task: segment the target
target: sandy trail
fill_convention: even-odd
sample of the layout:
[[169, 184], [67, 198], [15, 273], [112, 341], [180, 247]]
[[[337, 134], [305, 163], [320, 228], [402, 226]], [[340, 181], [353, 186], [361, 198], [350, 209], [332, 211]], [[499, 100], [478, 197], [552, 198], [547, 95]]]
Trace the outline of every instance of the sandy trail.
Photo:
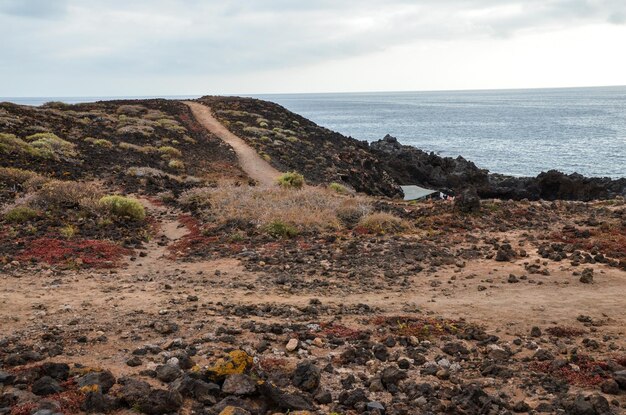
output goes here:
[[190, 108], [197, 121], [209, 131], [231, 146], [237, 155], [241, 167], [248, 175], [251, 178], [263, 185], [270, 186], [275, 184], [277, 179], [281, 173], [258, 155], [256, 151], [247, 144], [244, 140], [232, 133], [225, 127], [213, 116], [209, 107], [195, 102], [185, 101], [184, 103]]

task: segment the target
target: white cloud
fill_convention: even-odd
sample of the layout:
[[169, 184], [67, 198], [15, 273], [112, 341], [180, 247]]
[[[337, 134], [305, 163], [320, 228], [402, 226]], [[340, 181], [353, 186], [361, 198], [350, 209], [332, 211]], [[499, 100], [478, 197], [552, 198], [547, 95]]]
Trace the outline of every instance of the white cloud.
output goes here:
[[[473, 56], [490, 57], [495, 50], [506, 56], [508, 51], [516, 51], [516, 55], [504, 58], [532, 69], [537, 62], [518, 62], [517, 55], [532, 58], [533, 46], [541, 50], [552, 44], [548, 58], [574, 45], [575, 33], [584, 33], [601, 43], [601, 47], [579, 48], [580, 53], [589, 53], [599, 62], [615, 65], [626, 74], [625, 66], [615, 56], [626, 41], [623, 23], [626, 19], [626, 3], [622, 0], [386, 0], [327, 0], [300, 2], [289, 0], [206, 1], [194, 0], [90, 0], [0, 0], [0, 55], [0, 79], [12, 81], [0, 86], [0, 95], [104, 94], [175, 93], [200, 85], [218, 92], [251, 90], [250, 81], [263, 76], [264, 82], [253, 88], [255, 92], [278, 90], [327, 90], [384, 89], [393, 84], [395, 89], [412, 89], [416, 85], [434, 88], [453, 88], [460, 83], [477, 87], [502, 85], [507, 77], [495, 69], [493, 58], [477, 61]], [[579, 68], [570, 68], [572, 82], [608, 83], [608, 79]], [[380, 71], [373, 73], [368, 68], [385, 68], [389, 64], [406, 68], [406, 74], [391, 81]], [[510, 79], [510, 86], [543, 83], [553, 78], [546, 72], [545, 77]], [[343, 67], [352, 74], [337, 86], [336, 77], [325, 68]], [[462, 67], [470, 61], [477, 75], [470, 78], [445, 66]], [[416, 83], [413, 72], [430, 78]], [[626, 83], [626, 79], [617, 77], [619, 83]], [[432, 74], [423, 68], [434, 68]]]

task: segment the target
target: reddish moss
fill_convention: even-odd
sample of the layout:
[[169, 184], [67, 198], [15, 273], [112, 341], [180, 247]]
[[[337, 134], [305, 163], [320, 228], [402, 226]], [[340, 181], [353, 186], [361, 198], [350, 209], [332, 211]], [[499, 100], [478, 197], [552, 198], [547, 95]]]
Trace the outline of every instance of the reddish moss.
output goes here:
[[332, 323], [322, 323], [321, 326], [323, 335], [330, 336], [345, 339], [353, 340], [359, 338], [363, 331], [356, 330], [345, 326], [340, 324]]
[[565, 229], [563, 231], [552, 233], [550, 237], [554, 241], [570, 244], [579, 249], [590, 251], [596, 246], [604, 255], [615, 258], [626, 258], [626, 226], [616, 226], [612, 227], [605, 227], [592, 230], [580, 230], [575, 228]]
[[129, 255], [131, 251], [107, 241], [91, 240], [79, 240], [71, 241], [52, 238], [39, 238], [34, 240], [26, 242], [26, 246], [23, 250], [16, 258], [21, 261], [29, 261], [44, 262], [52, 265], [61, 264], [72, 266], [80, 266], [98, 268], [110, 268], [115, 266], [125, 255]]
[[[58, 402], [60, 406], [60, 412], [66, 414], [73, 414], [81, 412], [81, 407], [85, 400], [85, 395], [76, 388], [77, 387], [76, 382], [72, 379], [71, 379], [61, 384], [66, 390], [60, 393], [47, 396], [46, 399], [52, 401]], [[32, 402], [14, 406], [11, 410], [10, 415], [30, 415], [35, 409], [39, 407], [39, 403]]]
[[189, 215], [180, 215], [178, 219], [189, 231], [189, 233], [175, 243], [168, 247], [170, 253], [169, 258], [173, 260], [180, 257], [185, 257], [194, 253], [197, 249], [201, 247], [217, 241], [218, 237], [208, 237], [203, 235], [200, 224], [196, 219]]
[[569, 384], [582, 387], [591, 387], [599, 385], [609, 377], [605, 374], [608, 369], [608, 365], [604, 362], [596, 361], [587, 356], [579, 355], [576, 364], [578, 371], [568, 365], [568, 366], [557, 368], [553, 368], [550, 362], [534, 362], [530, 365], [532, 370], [543, 372], [565, 381]]

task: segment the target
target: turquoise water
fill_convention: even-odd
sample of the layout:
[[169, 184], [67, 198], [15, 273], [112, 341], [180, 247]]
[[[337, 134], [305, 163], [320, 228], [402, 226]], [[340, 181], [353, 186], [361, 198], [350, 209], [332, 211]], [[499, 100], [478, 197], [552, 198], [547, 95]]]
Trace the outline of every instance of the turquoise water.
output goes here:
[[[472, 91], [315, 94], [278, 94], [253, 96], [275, 102], [323, 126], [360, 140], [375, 141], [390, 133], [404, 143], [442, 155], [455, 157], [460, 155], [493, 172], [523, 176], [534, 175], [550, 169], [557, 169], [569, 173], [577, 172], [589, 176], [626, 177], [626, 87], [600, 87], [590, 88]], [[153, 97], [44, 97], [40, 98], [0, 98], [2, 100], [28, 105], [37, 105], [49, 101], [61, 101], [72, 103], [110, 99], [149, 98]], [[178, 99], [194, 98], [198, 96], [169, 96], [163, 98]]]

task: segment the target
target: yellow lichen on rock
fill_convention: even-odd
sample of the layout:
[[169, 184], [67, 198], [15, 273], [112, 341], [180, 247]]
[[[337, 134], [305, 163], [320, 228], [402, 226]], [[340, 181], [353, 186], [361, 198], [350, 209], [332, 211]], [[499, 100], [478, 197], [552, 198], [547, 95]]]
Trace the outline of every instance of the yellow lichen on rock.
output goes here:
[[245, 352], [241, 350], [233, 350], [226, 357], [218, 359], [215, 364], [207, 369], [207, 377], [211, 380], [215, 381], [220, 380], [231, 374], [240, 374], [245, 372], [253, 363], [253, 358]]

